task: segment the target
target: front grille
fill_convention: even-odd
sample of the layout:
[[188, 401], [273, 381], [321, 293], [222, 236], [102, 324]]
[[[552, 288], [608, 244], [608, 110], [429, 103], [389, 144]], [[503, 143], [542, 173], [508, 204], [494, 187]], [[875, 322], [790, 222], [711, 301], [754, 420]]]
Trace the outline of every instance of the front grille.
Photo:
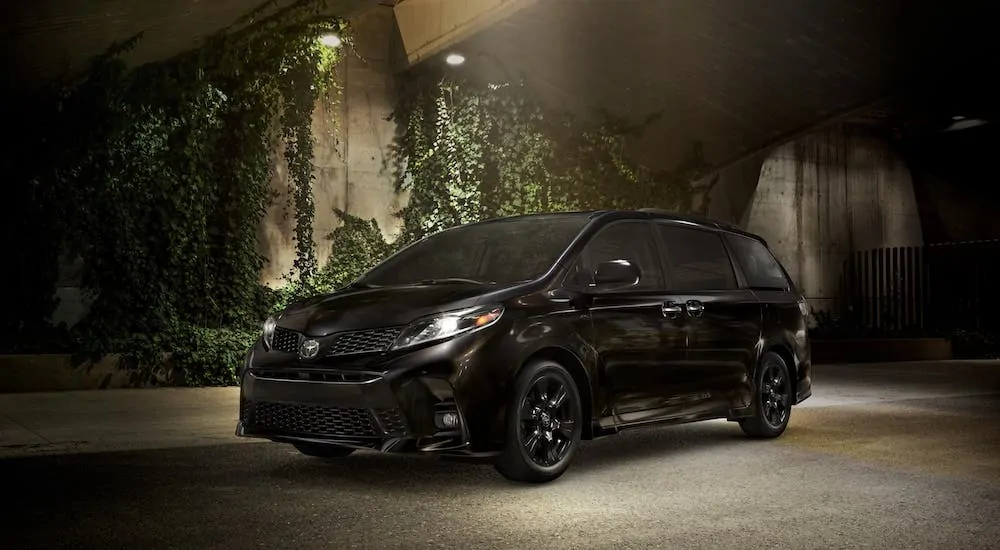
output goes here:
[[371, 437], [379, 435], [379, 430], [368, 410], [360, 408], [345, 408], [316, 405], [262, 402], [249, 402], [241, 405], [241, 413], [245, 422], [251, 429], [272, 432], [301, 435], [340, 437]]
[[285, 328], [277, 327], [274, 332], [272, 340], [272, 348], [275, 350], [288, 353], [295, 353], [298, 351], [299, 339], [299, 333]]
[[253, 376], [257, 378], [280, 380], [312, 381], [317, 382], [348, 382], [359, 383], [368, 382], [379, 378], [379, 375], [370, 373], [360, 372], [337, 372], [313, 370], [281, 369], [260, 369], [252, 371]]
[[398, 327], [387, 327], [374, 329], [362, 330], [344, 333], [335, 337], [326, 355], [327, 357], [354, 354], [386, 352], [399, 335], [402, 329]]

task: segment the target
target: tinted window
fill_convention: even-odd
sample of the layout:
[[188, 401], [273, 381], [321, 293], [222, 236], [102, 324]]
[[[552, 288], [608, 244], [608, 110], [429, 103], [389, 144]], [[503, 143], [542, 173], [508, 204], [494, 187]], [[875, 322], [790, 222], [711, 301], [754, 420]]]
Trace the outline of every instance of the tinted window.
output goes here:
[[753, 239], [730, 235], [727, 238], [750, 288], [771, 288], [786, 289], [790, 286], [780, 265], [763, 243]]
[[514, 218], [462, 226], [434, 234], [406, 248], [377, 266], [362, 277], [361, 283], [379, 286], [400, 285], [435, 279], [464, 278], [487, 282], [507, 283], [536, 279], [551, 268], [589, 221], [588, 215], [555, 215]]
[[662, 289], [662, 275], [651, 230], [647, 222], [615, 222], [601, 229], [585, 246], [570, 275], [573, 285], [586, 285], [592, 283], [592, 276], [599, 263], [615, 260], [628, 260], [640, 269], [640, 279], [637, 286], [629, 287], [629, 290]]
[[675, 290], [725, 290], [737, 288], [736, 278], [727, 251], [720, 235], [711, 231], [669, 224], [657, 224], [658, 231], [665, 244], [669, 269], [670, 287]]

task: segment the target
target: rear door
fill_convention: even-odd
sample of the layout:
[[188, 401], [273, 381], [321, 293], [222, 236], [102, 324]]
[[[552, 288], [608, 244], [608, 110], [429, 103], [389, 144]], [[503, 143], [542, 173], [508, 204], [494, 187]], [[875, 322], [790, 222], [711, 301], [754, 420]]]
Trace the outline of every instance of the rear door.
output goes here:
[[[790, 345], [797, 364], [788, 365], [790, 369], [797, 369], [800, 362], [808, 362], [809, 354], [806, 337], [808, 328], [805, 322], [808, 312], [805, 300], [784, 269], [763, 241], [741, 235], [727, 234], [726, 240], [741, 271], [746, 287], [753, 291], [762, 307], [764, 337], [778, 340]], [[797, 371], [795, 374], [801, 379], [810, 373]]]
[[684, 371], [685, 393], [689, 396], [684, 407], [685, 415], [715, 414], [748, 406], [752, 395], [752, 381], [762, 329], [762, 314], [760, 302], [750, 289], [740, 287], [727, 245], [721, 232], [692, 224], [665, 220], [655, 222], [656, 232], [662, 248], [671, 299], [682, 308], [682, 320], [687, 342], [686, 367]]

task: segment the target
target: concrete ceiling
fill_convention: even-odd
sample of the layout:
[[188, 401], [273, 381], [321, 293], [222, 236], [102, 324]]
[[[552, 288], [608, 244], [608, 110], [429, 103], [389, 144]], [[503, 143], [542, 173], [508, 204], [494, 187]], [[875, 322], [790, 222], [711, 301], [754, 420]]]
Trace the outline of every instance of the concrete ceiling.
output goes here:
[[[141, 63], [168, 58], [195, 47], [204, 38], [231, 25], [258, 6], [264, 4], [263, 0], [4, 0], [0, 5], [0, 53], [5, 85], [16, 91], [28, 90], [54, 76], [82, 69], [89, 60], [105, 51], [109, 45], [145, 31], [144, 37], [128, 60], [133, 63]], [[362, 9], [378, 4], [377, 0], [327, 0], [327, 12], [349, 18]], [[270, 11], [292, 4], [294, 0], [276, 0]]]
[[[463, 53], [468, 61], [456, 70], [491, 80], [522, 79], [545, 101], [585, 115], [605, 110], [616, 118], [634, 122], [653, 119], [631, 152], [649, 165], [670, 168], [699, 141], [711, 163], [726, 164], [828, 119], [888, 98], [940, 98], [941, 92], [965, 87], [982, 91], [985, 79], [972, 86], [963, 85], [971, 67], [968, 48], [982, 47], [988, 39], [974, 27], [985, 18], [987, 2], [926, 2], [906, 0], [540, 0], [467, 37], [450, 29], [457, 40], [435, 44], [435, 57], [409, 55], [418, 67], [442, 63], [441, 57], [454, 50]], [[436, 0], [401, 0], [395, 11], [412, 2], [432, 3]], [[942, 87], [941, 78], [952, 83]]]
[[[992, 118], [998, 95], [990, 61], [996, 58], [989, 0], [365, 0], [328, 0], [329, 12], [348, 17], [377, 4], [393, 5], [406, 53], [403, 63], [419, 68], [441, 63], [443, 54], [459, 49], [469, 60], [457, 70], [491, 80], [524, 79], [543, 100], [589, 116], [603, 109], [618, 118], [634, 122], [654, 117], [630, 152], [649, 165], [669, 168], [697, 142], [702, 142], [710, 162], [720, 166], [868, 102], [892, 96], [898, 101], [938, 106], [935, 116], [948, 120], [954, 115]], [[135, 63], [167, 58], [197, 45], [202, 38], [235, 22], [262, 0], [11, 0], [0, 3], [0, 57], [7, 91], [26, 91], [55, 75], [80, 68], [112, 42], [147, 31], [130, 60]], [[891, 120], [895, 105], [877, 120]], [[277, 7], [290, 4], [293, 0], [276, 0]]]

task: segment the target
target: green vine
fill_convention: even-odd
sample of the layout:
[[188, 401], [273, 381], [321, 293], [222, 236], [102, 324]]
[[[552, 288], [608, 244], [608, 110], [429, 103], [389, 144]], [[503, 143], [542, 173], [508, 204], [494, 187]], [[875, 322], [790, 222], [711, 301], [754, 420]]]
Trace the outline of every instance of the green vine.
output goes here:
[[295, 223], [296, 258], [293, 264], [301, 279], [308, 280], [315, 276], [317, 268], [315, 245], [312, 232], [315, 209], [313, 198], [313, 141], [311, 125], [313, 111], [317, 97], [314, 84], [319, 61], [310, 55], [313, 51], [307, 50], [306, 55], [295, 59], [283, 68], [286, 78], [281, 84], [282, 97], [285, 101], [281, 120], [285, 148], [284, 157], [288, 166], [289, 182], [293, 188]]
[[397, 190], [410, 192], [409, 204], [399, 213], [403, 220], [402, 242], [406, 243], [443, 228], [492, 217], [549, 211], [655, 207], [684, 211], [691, 210], [695, 190], [690, 183], [708, 167], [697, 143], [685, 163], [673, 172], [657, 172], [630, 162], [625, 151], [628, 138], [641, 134], [651, 119], [632, 127], [604, 116], [601, 124], [573, 120], [564, 113], [528, 99], [533, 94], [523, 85], [501, 84], [480, 85], [451, 78], [434, 81], [412, 82], [394, 116], [402, 131], [394, 152], [405, 166], [397, 180]]
[[[39, 219], [20, 218], [9, 224], [35, 228], [49, 239], [45, 253], [21, 254], [21, 269], [31, 271], [35, 264], [56, 266], [60, 255], [83, 260], [82, 284], [92, 301], [86, 317], [73, 330], [74, 346], [81, 359], [122, 352], [123, 366], [155, 376], [165, 353], [192, 383], [230, 383], [234, 378], [236, 365], [277, 296], [258, 282], [265, 259], [258, 251], [258, 227], [272, 199], [273, 151], [283, 141], [295, 213], [296, 269], [302, 279], [314, 278], [317, 271], [312, 229], [312, 112], [317, 99], [328, 90], [339, 52], [318, 43], [322, 32], [346, 32], [343, 22], [323, 15], [324, 1], [303, 0], [278, 10], [270, 1], [195, 50], [162, 62], [129, 69], [120, 58], [142, 38], [138, 36], [114, 46], [83, 75], [57, 83], [58, 94], [39, 102], [25, 125], [31, 138], [21, 152], [29, 168], [18, 174], [17, 195], [26, 208], [36, 201], [47, 209]], [[39, 332], [53, 309], [42, 297], [52, 297], [51, 274], [20, 310], [27, 315], [4, 348], [23, 349], [16, 344], [29, 328]]]

